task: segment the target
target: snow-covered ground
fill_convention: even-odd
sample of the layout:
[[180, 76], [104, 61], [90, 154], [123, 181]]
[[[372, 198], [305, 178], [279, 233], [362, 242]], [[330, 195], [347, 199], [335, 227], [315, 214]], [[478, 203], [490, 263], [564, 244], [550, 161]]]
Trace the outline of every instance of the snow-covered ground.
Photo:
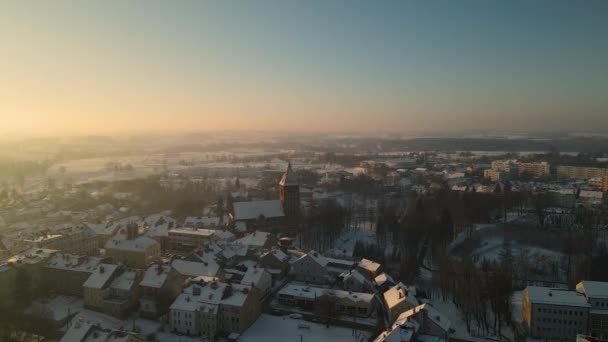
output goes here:
[[367, 332], [357, 331], [353, 331], [353, 329], [333, 326], [326, 328], [325, 324], [320, 324], [306, 321], [299, 319], [294, 319], [287, 316], [275, 316], [262, 314], [254, 324], [242, 334], [238, 341], [243, 342], [274, 341], [333, 342], [338, 341], [351, 342], [367, 341], [371, 335]]

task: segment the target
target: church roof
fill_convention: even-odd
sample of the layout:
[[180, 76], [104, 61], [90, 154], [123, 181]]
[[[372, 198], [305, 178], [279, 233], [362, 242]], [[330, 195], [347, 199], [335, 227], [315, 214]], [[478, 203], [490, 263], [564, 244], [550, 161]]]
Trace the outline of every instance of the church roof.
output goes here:
[[298, 185], [298, 181], [296, 173], [293, 170], [289, 161], [288, 166], [288, 167], [279, 183], [282, 186]]

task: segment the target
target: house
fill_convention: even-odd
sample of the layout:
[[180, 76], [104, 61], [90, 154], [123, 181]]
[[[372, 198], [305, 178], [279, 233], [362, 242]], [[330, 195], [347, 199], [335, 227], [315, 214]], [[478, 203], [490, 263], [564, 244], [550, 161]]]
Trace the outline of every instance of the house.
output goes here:
[[106, 256], [110, 258], [115, 263], [122, 263], [129, 267], [133, 267], [137, 268], [146, 269], [149, 264], [157, 261], [160, 257], [160, 244], [154, 239], [144, 236], [138, 236], [138, 228], [136, 224], [131, 224], [126, 227], [126, 232], [121, 232], [110, 240], [105, 244]]
[[416, 289], [412, 286], [407, 286], [400, 282], [387, 290], [383, 295], [384, 299], [389, 310], [389, 321], [394, 322], [401, 313], [419, 305], [420, 303], [416, 297]]
[[295, 280], [319, 284], [325, 284], [331, 281], [331, 278], [327, 269], [328, 262], [324, 256], [313, 250], [298, 258], [291, 266], [290, 274], [292, 274]]
[[104, 297], [103, 312], [121, 319], [125, 319], [130, 311], [138, 305], [140, 293], [139, 284], [142, 277], [142, 270], [132, 269], [124, 269], [112, 282], [106, 292]]
[[241, 284], [253, 287], [259, 290], [260, 295], [263, 297], [270, 293], [272, 285], [272, 275], [262, 268], [258, 268], [257, 265], [247, 269], [240, 282]]
[[106, 291], [119, 272], [119, 265], [100, 263], [93, 271], [83, 285], [84, 297], [84, 304], [86, 308], [103, 311], [104, 297]]
[[141, 290], [140, 307], [140, 315], [145, 318], [154, 319], [168, 312], [171, 304], [180, 293], [182, 283], [179, 278], [177, 272], [169, 265], [164, 265], [161, 263], [156, 263], [148, 267], [139, 285]]
[[268, 270], [268, 272], [272, 274], [273, 280], [276, 280], [283, 277], [287, 273], [289, 269], [289, 261], [290, 257], [285, 253], [282, 250], [274, 248], [268, 252], [262, 254], [259, 259], [260, 266]]
[[172, 304], [170, 308], [169, 325], [172, 332], [204, 337], [212, 339], [219, 334], [243, 333], [257, 318], [261, 311], [261, 304], [257, 290], [241, 284], [228, 284], [206, 277], [199, 277], [192, 280], [189, 286], [185, 288]]
[[340, 277], [342, 280], [342, 286], [344, 290], [356, 292], [373, 292], [373, 286], [371, 282], [365, 278], [361, 272], [355, 269], [351, 271], [342, 273]]
[[370, 279], [374, 279], [375, 277], [381, 273], [382, 265], [376, 262], [364, 258], [358, 263], [357, 268], [361, 273]]

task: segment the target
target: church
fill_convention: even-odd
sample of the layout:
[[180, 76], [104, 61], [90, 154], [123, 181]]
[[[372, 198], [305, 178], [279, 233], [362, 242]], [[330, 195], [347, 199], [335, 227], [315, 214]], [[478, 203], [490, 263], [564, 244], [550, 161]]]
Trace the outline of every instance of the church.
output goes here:
[[230, 218], [236, 230], [241, 232], [259, 230], [263, 231], [286, 232], [297, 230], [300, 220], [300, 188], [297, 176], [289, 162], [287, 168], [278, 184], [280, 197], [278, 200], [261, 200], [234, 202]]

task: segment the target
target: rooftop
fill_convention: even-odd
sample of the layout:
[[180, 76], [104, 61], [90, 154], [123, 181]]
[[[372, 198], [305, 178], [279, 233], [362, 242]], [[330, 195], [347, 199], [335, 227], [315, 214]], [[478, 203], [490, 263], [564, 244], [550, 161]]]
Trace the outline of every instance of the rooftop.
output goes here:
[[528, 286], [525, 291], [527, 291], [531, 303], [537, 304], [560, 305], [569, 306], [590, 307], [584, 295], [576, 291], [564, 289], [557, 289], [544, 287]]
[[285, 216], [282, 203], [280, 200], [264, 200], [260, 201], [233, 202], [234, 214], [235, 221], [244, 220], [250, 220], [257, 219], [261, 216], [268, 218], [284, 217]]
[[118, 267], [118, 265], [110, 264], [106, 264], [102, 263], [97, 266], [83, 285], [83, 287], [100, 289], [106, 286], [106, 284]]
[[608, 298], [608, 282], [590, 281], [585, 280], [576, 285], [577, 292], [578, 291], [585, 294], [589, 298]]

